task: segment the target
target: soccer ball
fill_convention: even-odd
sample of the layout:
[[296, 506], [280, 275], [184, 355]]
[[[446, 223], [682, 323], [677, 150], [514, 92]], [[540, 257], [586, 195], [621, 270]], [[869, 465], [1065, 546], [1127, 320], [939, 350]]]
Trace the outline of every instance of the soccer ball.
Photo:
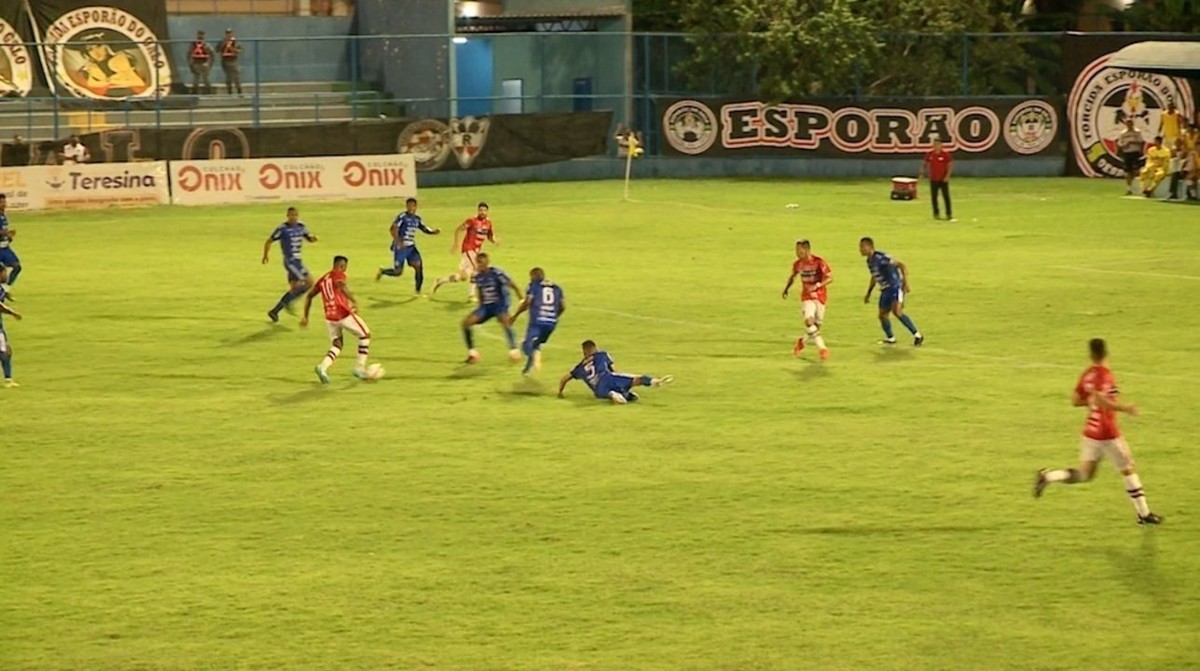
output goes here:
[[514, 362], [518, 362], [521, 360], [522, 356], [519, 350], [515, 349], [509, 350], [509, 355], [510, 361]]
[[478, 362], [481, 358], [480, 352], [474, 349], [470, 349], [468, 355], [467, 363], [473, 363]]
[[377, 363], [368, 366], [365, 372], [365, 380], [374, 381], [381, 379], [385, 374], [385, 370], [383, 366]]

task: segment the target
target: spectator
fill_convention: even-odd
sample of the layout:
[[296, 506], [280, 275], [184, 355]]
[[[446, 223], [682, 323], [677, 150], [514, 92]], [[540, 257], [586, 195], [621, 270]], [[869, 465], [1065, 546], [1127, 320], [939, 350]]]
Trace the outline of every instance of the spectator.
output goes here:
[[1169, 163], [1169, 169], [1170, 179], [1168, 200], [1179, 200], [1179, 185], [1184, 182], [1188, 173], [1188, 169], [1185, 165], [1185, 161], [1190, 154], [1187, 150], [1184, 138], [1181, 137], [1176, 139], [1172, 152], [1172, 157]]
[[1178, 111], [1174, 102], [1169, 102], [1166, 111], [1161, 115], [1159, 133], [1165, 140], [1168, 148], [1174, 147], [1176, 141], [1180, 136], [1187, 123], [1180, 112]]
[[31, 146], [19, 135], [14, 135], [13, 141], [3, 148], [3, 155], [0, 159], [0, 165], [19, 166], [29, 165], [31, 156]]
[[239, 97], [243, 95], [238, 59], [242, 48], [237, 39], [232, 28], [227, 28], [223, 39], [218, 48], [225, 77], [227, 93], [232, 96], [235, 86]]
[[1157, 136], [1154, 141], [1154, 145], [1149, 148], [1146, 153], [1146, 163], [1141, 172], [1140, 178], [1143, 196], [1149, 198], [1153, 196], [1155, 190], [1167, 175], [1172, 154], [1170, 148], [1166, 146], [1162, 136]]
[[1183, 168], [1185, 173], [1186, 187], [1186, 197], [1190, 200], [1200, 200], [1200, 126], [1194, 125], [1190, 128], [1188, 136], [1191, 141], [1185, 141], [1185, 155]]
[[193, 79], [192, 94], [197, 95], [201, 92], [199, 83], [204, 82], [204, 93], [211, 93], [212, 89], [210, 79], [210, 72], [212, 67], [213, 51], [206, 41], [204, 31], [198, 31], [196, 39], [191, 45], [189, 52], [189, 64]]
[[925, 155], [919, 176], [929, 175], [934, 220], [939, 218], [938, 196], [939, 192], [943, 195], [946, 209], [946, 221], [957, 221], [953, 218], [949, 184], [953, 166], [953, 157], [944, 148], [942, 139], [938, 138], [933, 140], [933, 149]]
[[69, 165], [88, 162], [90, 159], [90, 152], [80, 141], [78, 135], [72, 135], [59, 154], [61, 164]]
[[1132, 183], [1135, 176], [1141, 168], [1145, 146], [1145, 139], [1141, 130], [1136, 128], [1134, 118], [1125, 118], [1125, 129], [1117, 139], [1116, 144], [1123, 163], [1127, 188], [1126, 195], [1132, 195], [1133, 191]]

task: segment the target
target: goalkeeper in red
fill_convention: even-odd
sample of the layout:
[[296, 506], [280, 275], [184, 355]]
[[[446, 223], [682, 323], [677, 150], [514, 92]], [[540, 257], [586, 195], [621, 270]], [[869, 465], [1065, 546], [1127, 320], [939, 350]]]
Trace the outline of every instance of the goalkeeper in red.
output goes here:
[[827, 286], [833, 281], [830, 267], [824, 259], [811, 253], [811, 245], [807, 239], [796, 240], [795, 246], [797, 259], [793, 264], [791, 273], [782, 293], [782, 297], [786, 300], [797, 276], [801, 278], [802, 283], [801, 304], [806, 334], [797, 339], [793, 352], [796, 357], [801, 355], [807, 342], [815, 344], [822, 360], [828, 359], [830, 354], [820, 331], [825, 315], [827, 300]]

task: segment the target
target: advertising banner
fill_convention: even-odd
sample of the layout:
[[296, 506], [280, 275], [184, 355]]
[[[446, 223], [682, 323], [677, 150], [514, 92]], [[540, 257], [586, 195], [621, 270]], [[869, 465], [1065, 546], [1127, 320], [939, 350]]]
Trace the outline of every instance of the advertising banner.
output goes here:
[[172, 71], [167, 48], [159, 43], [168, 39], [165, 0], [31, 0], [29, 6], [41, 43], [42, 62], [48, 78], [58, 95], [105, 101], [117, 101], [168, 95], [172, 80]]
[[8, 197], [8, 207], [14, 211], [52, 209], [73, 209], [144, 206], [170, 203], [167, 162], [145, 162], [124, 164], [93, 164], [0, 168], [0, 188]]
[[659, 101], [665, 155], [722, 157], [751, 156], [805, 156], [829, 158], [893, 158], [919, 155], [931, 149], [934, 139], [940, 139], [962, 159], [1018, 157], [1062, 153], [1059, 102], [1049, 98], [977, 99], [959, 97], [853, 103], [841, 100], [766, 103], [758, 101], [705, 101], [689, 99]]
[[36, 68], [33, 50], [28, 45], [34, 42], [28, 19], [18, 2], [0, 2], [0, 97], [23, 97], [29, 94], [34, 85]]
[[508, 115], [444, 119], [408, 119], [260, 127], [218, 127], [163, 129], [112, 129], [80, 136], [95, 161], [118, 162], [149, 158], [157, 160], [192, 160], [410, 154], [418, 170], [468, 170], [536, 165], [605, 153], [612, 112], [585, 113]]
[[417, 183], [415, 166], [412, 155], [391, 154], [363, 156], [181, 161], [171, 161], [172, 202], [181, 205], [216, 205], [325, 199], [404, 198], [417, 196]]
[[1186, 119], [1195, 119], [1196, 101], [1189, 80], [1151, 73], [1108, 67], [1107, 63], [1116, 51], [1135, 42], [1146, 41], [1145, 37], [1108, 34], [1096, 35], [1071, 33], [1064, 37], [1064, 76], [1070, 92], [1066, 112], [1066, 122], [1069, 128], [1073, 160], [1068, 161], [1067, 173], [1071, 175], [1124, 177], [1124, 167], [1116, 146], [1116, 139], [1123, 132], [1125, 120], [1132, 119], [1149, 143], [1159, 131], [1162, 113], [1173, 102]]

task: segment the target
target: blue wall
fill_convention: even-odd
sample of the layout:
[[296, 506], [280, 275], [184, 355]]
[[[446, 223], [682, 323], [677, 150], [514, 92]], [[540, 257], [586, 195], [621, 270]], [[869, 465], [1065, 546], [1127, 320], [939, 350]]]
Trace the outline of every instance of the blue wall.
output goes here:
[[[349, 41], [344, 38], [350, 34], [352, 19], [347, 17], [280, 17], [185, 15], [168, 16], [168, 29], [172, 39], [172, 52], [177, 66], [177, 75], [190, 84], [187, 54], [188, 46], [198, 30], [203, 30], [214, 51], [226, 28], [233, 28], [243, 47], [241, 60], [243, 82], [347, 81], [351, 78]], [[218, 65], [213, 72], [214, 84], [224, 81]], [[254, 38], [291, 38], [285, 40], [254, 43]]]
[[[486, 38], [472, 38], [465, 43], [455, 45], [456, 55], [457, 96], [460, 100], [457, 109], [459, 116], [479, 116], [492, 114], [494, 102], [490, 99], [493, 95], [493, 50], [491, 40]], [[488, 98], [484, 100], [462, 100], [465, 98]]]

